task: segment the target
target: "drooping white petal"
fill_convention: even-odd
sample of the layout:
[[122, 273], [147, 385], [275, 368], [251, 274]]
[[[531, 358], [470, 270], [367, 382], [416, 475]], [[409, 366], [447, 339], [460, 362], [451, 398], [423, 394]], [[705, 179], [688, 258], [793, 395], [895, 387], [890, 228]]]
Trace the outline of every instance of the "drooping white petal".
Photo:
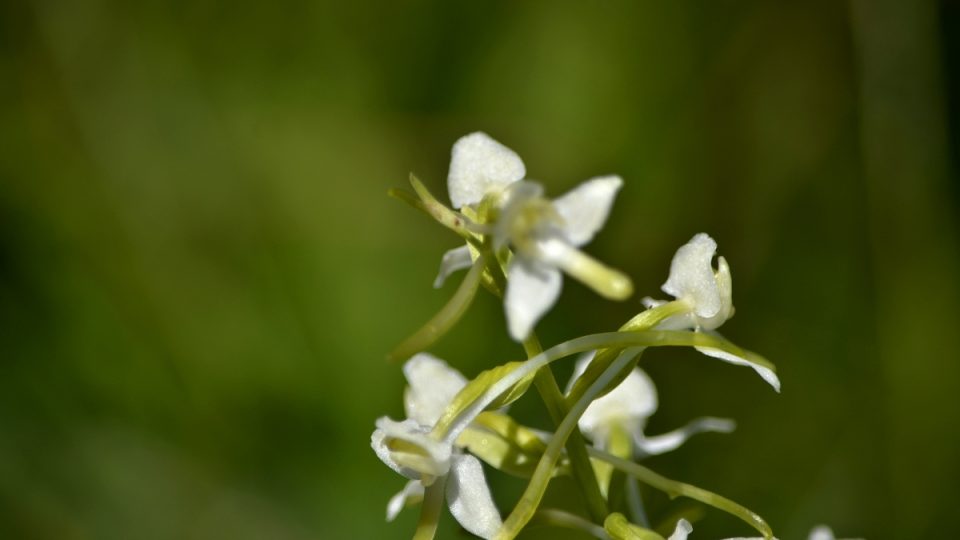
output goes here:
[[[641, 437], [647, 419], [654, 414], [658, 406], [658, 398], [654, 384], [647, 374], [639, 368], [635, 368], [624, 381], [606, 395], [593, 401], [578, 421], [580, 430], [596, 441], [605, 437], [610, 425], [617, 424], [622, 426], [635, 437]], [[581, 356], [573, 377], [577, 377], [585, 371], [590, 359]]]
[[667, 282], [662, 286], [662, 290], [678, 299], [682, 299], [690, 302], [697, 316], [704, 318], [714, 317], [720, 312], [723, 306], [712, 263], [712, 259], [716, 251], [717, 245], [713, 239], [704, 233], [698, 233], [686, 244], [678, 249], [671, 263], [670, 273]]
[[619, 176], [605, 176], [588, 180], [552, 202], [565, 223], [565, 233], [570, 242], [577, 246], [583, 245], [589, 242], [595, 234], [602, 227], [608, 216], [614, 199], [623, 182]]
[[643, 436], [635, 441], [639, 451], [647, 455], [657, 455], [674, 450], [680, 446], [693, 435], [705, 432], [717, 432], [728, 433], [733, 431], [736, 425], [733, 420], [708, 417], [704, 417], [692, 421], [683, 427], [661, 435], [647, 437]]
[[489, 191], [502, 189], [513, 182], [523, 179], [526, 174], [525, 167], [519, 156], [513, 151], [482, 132], [475, 132], [460, 138], [453, 146], [448, 177], [448, 189], [452, 204], [456, 208], [480, 202]]
[[505, 299], [505, 309], [509, 332], [514, 340], [521, 341], [527, 337], [536, 323], [555, 303], [561, 291], [562, 285], [562, 277], [559, 270], [545, 265], [536, 265], [515, 257], [508, 268], [508, 281]]
[[693, 530], [693, 528], [689, 521], [681, 518], [677, 523], [676, 527], [674, 531], [667, 540], [687, 540], [688, 536]]
[[418, 353], [404, 364], [403, 371], [409, 385], [404, 394], [405, 411], [408, 417], [425, 426], [433, 426], [443, 413], [446, 407], [466, 384], [467, 380], [461, 373], [451, 367], [444, 361], [428, 353]]
[[502, 525], [502, 519], [495, 505], [480, 462], [477, 458], [467, 454], [454, 455], [447, 482], [446, 496], [451, 514], [469, 532], [482, 538], [491, 538]]
[[735, 355], [722, 350], [710, 347], [698, 347], [695, 348], [703, 354], [737, 365], [741, 365], [750, 367], [755, 371], [769, 384], [779, 393], [781, 386], [780, 380], [774, 371], [764, 366], [754, 363]]
[[386, 513], [386, 520], [389, 522], [394, 520], [401, 510], [407, 506], [418, 503], [423, 500], [424, 492], [424, 487], [421, 481], [417, 480], [410, 480], [401, 491], [394, 495], [388, 502]]
[[447, 277], [453, 273], [471, 267], [473, 262], [469, 246], [465, 245], [445, 252], [442, 258], [440, 268], [433, 284], [433, 288], [441, 288]]
[[[452, 449], [450, 444], [435, 440], [429, 434], [429, 429], [408, 418], [400, 423], [387, 417], [381, 417], [376, 422], [376, 428], [371, 437], [371, 446], [381, 461], [400, 474], [411, 479], [421, 479], [423, 475], [438, 476], [446, 474], [449, 469]], [[397, 440], [418, 448], [418, 452], [412, 452], [391, 449], [391, 444]]]
[[835, 538], [834, 534], [830, 527], [824, 525], [820, 525], [811, 530], [807, 540], [834, 540]]

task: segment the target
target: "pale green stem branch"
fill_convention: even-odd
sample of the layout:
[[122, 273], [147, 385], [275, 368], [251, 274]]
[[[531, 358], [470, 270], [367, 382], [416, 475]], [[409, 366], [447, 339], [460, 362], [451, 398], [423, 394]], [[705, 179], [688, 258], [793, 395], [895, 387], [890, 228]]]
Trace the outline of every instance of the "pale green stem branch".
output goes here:
[[735, 502], [719, 495], [695, 486], [669, 479], [651, 470], [636, 463], [616, 457], [610, 454], [591, 447], [589, 451], [592, 457], [599, 459], [636, 478], [642, 482], [664, 492], [672, 498], [683, 496], [699, 501], [724, 511], [741, 519], [761, 533], [766, 539], [774, 537], [771, 528], [760, 516]]

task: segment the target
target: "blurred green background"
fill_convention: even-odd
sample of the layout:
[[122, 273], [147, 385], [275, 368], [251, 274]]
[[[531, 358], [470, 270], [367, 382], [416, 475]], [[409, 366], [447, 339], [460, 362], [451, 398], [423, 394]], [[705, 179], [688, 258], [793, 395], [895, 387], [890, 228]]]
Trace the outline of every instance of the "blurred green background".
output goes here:
[[[368, 445], [376, 416], [401, 417], [402, 375], [384, 354], [443, 305], [454, 287], [430, 288], [441, 254], [458, 240], [385, 194], [413, 171], [443, 195], [450, 147], [460, 135], [482, 129], [517, 151], [554, 196], [592, 176], [616, 172], [626, 179], [609, 224], [587, 250], [633, 276], [638, 294], [627, 303], [607, 303], [573, 281], [539, 328], [546, 344], [616, 327], [638, 311], [642, 295], [658, 296], [674, 250], [698, 231], [712, 233], [733, 268], [737, 316], [723, 328], [727, 337], [776, 361], [785, 389], [777, 396], [754, 374], [686, 351], [652, 351], [642, 361], [661, 391], [661, 407], [647, 431], [658, 434], [701, 414], [737, 418], [735, 435], [702, 435], [674, 453], [647, 462], [660, 472], [727, 495], [764, 515], [782, 538], [801, 538], [816, 523], [830, 523], [841, 537], [942, 538], [960, 503], [960, 363], [957, 306], [960, 301], [960, 189], [951, 171], [957, 148], [960, 9], [952, 2], [913, 1], [535, 2], [159, 2], [33, 0], [3, 4], [0, 48], [0, 537], [32, 539], [407, 538], [417, 515], [408, 509], [393, 525], [383, 521], [385, 503], [404, 481], [378, 461]], [[484, 294], [436, 352], [467, 374], [523, 355], [506, 337], [501, 305]], [[694, 538], [747, 535], [749, 528], [710, 510]], [[504, 512], [524, 488], [521, 481], [492, 472], [490, 478]], [[580, 508], [571, 482], [560, 479], [548, 498], [552, 505]], [[514, 410], [533, 426], [550, 427], [533, 395]], [[660, 515], [686, 506], [651, 496], [651, 510]], [[447, 516], [440, 537], [464, 537]], [[566, 532], [541, 529], [528, 537], [557, 538]]]

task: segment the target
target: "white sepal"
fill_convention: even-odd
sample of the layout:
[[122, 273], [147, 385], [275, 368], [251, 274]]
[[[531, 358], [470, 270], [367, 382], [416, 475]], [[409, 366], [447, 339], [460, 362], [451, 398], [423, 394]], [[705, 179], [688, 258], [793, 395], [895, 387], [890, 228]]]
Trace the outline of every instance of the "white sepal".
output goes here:
[[467, 454], [454, 455], [446, 486], [446, 497], [452, 516], [468, 531], [482, 538], [491, 538], [502, 525], [502, 519], [495, 505], [480, 462], [477, 458]]
[[702, 318], [711, 318], [719, 314], [723, 306], [712, 262], [717, 246], [716, 242], [704, 233], [698, 233], [686, 244], [678, 249], [672, 260], [668, 279], [661, 289], [678, 299], [689, 302], [695, 314]]
[[515, 152], [482, 132], [475, 132], [460, 138], [453, 146], [448, 177], [448, 189], [453, 207], [458, 209], [464, 206], [479, 203], [487, 193], [501, 190], [510, 184], [524, 178], [526, 171], [523, 162]]
[[409, 385], [404, 394], [404, 405], [407, 416], [423, 426], [433, 426], [456, 395], [467, 383], [467, 379], [458, 371], [449, 366], [446, 362], [428, 353], [418, 353], [404, 364], [403, 371]]
[[567, 238], [574, 246], [581, 246], [589, 242], [606, 221], [615, 197], [623, 182], [619, 176], [605, 176], [595, 178], [582, 183], [572, 190], [553, 201], [554, 206], [564, 221], [564, 227]]
[[471, 267], [473, 262], [470, 250], [468, 244], [463, 246], [446, 251], [442, 258], [440, 268], [433, 284], [434, 289], [442, 287], [446, 279], [453, 273]]
[[518, 256], [510, 264], [508, 271], [508, 281], [505, 299], [505, 311], [510, 335], [514, 340], [521, 341], [527, 337], [535, 324], [552, 306], [559, 296], [562, 286], [562, 276], [558, 269], [545, 265], [541, 265], [521, 260]]

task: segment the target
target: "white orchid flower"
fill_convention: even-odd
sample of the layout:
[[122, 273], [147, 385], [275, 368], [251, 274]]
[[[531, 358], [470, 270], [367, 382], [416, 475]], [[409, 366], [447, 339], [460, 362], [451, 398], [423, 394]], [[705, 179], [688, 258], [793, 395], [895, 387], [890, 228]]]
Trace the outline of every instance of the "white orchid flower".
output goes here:
[[426, 353], [419, 353], [406, 362], [403, 369], [409, 384], [404, 393], [404, 406], [408, 418], [400, 423], [383, 417], [377, 421], [377, 428], [371, 438], [371, 446], [383, 462], [399, 473], [411, 479], [401, 491], [390, 499], [387, 508], [387, 520], [392, 521], [403, 507], [423, 500], [426, 486], [442, 478], [445, 483], [446, 501], [453, 516], [466, 530], [482, 538], [490, 538], [500, 528], [502, 521], [494, 503], [480, 462], [476, 457], [462, 452], [451, 444], [432, 438], [430, 431], [454, 397], [468, 383], [464, 376], [441, 360]]
[[[561, 270], [580, 280], [605, 297], [621, 300], [632, 294], [632, 284], [626, 276], [605, 266], [577, 249], [589, 242], [605, 222], [622, 181], [618, 176], [597, 177], [583, 183], [565, 195], [553, 201], [544, 198], [542, 185], [522, 180], [526, 172], [524, 164], [516, 153], [483, 133], [477, 132], [463, 137], [454, 144], [448, 179], [448, 188], [453, 206], [457, 208], [478, 204], [487, 197], [497, 197], [500, 211], [493, 231], [496, 247], [511, 245], [515, 254], [508, 269], [508, 283], [504, 301], [510, 334], [517, 341], [525, 339], [536, 323], [556, 301], [562, 288]], [[450, 273], [471, 266], [473, 255], [466, 245], [445, 253], [434, 287], [439, 287]]]
[[[718, 257], [717, 269], [713, 267], [712, 261], [717, 249], [717, 243], [706, 233], [698, 233], [686, 244], [678, 249], [672, 260], [668, 279], [661, 289], [686, 307], [686, 312], [667, 318], [656, 327], [665, 330], [693, 329], [697, 331], [713, 331], [733, 316], [735, 310], [732, 301], [732, 279], [729, 266], [722, 256]], [[780, 387], [779, 378], [771, 369], [725, 351], [711, 347], [696, 347], [701, 353], [733, 364], [751, 367], [779, 393]], [[648, 298], [643, 299], [644, 306], [654, 308], [667, 302]]]
[[[671, 317], [659, 325], [663, 329], [695, 329], [714, 330], [735, 314], [732, 302], [732, 280], [729, 266], [722, 256], [718, 257], [718, 268], [714, 270], [712, 261], [717, 249], [717, 243], [706, 233], [698, 233], [686, 244], [678, 249], [672, 260], [668, 279], [661, 289], [686, 306], [687, 312]], [[644, 297], [643, 302], [648, 307], [655, 307], [666, 302]]]
[[[708, 417], [698, 418], [681, 428], [656, 436], [646, 436], [644, 431], [648, 418], [654, 414], [658, 407], [658, 396], [653, 382], [641, 368], [634, 368], [625, 380], [604, 396], [593, 401], [579, 420], [579, 428], [601, 449], [605, 451], [614, 429], [621, 429], [629, 435], [637, 451], [646, 455], [656, 455], [675, 450], [694, 434], [705, 432], [732, 432], [736, 426], [732, 420]], [[584, 372], [592, 359], [593, 353], [589, 353], [578, 360], [571, 383]]]

